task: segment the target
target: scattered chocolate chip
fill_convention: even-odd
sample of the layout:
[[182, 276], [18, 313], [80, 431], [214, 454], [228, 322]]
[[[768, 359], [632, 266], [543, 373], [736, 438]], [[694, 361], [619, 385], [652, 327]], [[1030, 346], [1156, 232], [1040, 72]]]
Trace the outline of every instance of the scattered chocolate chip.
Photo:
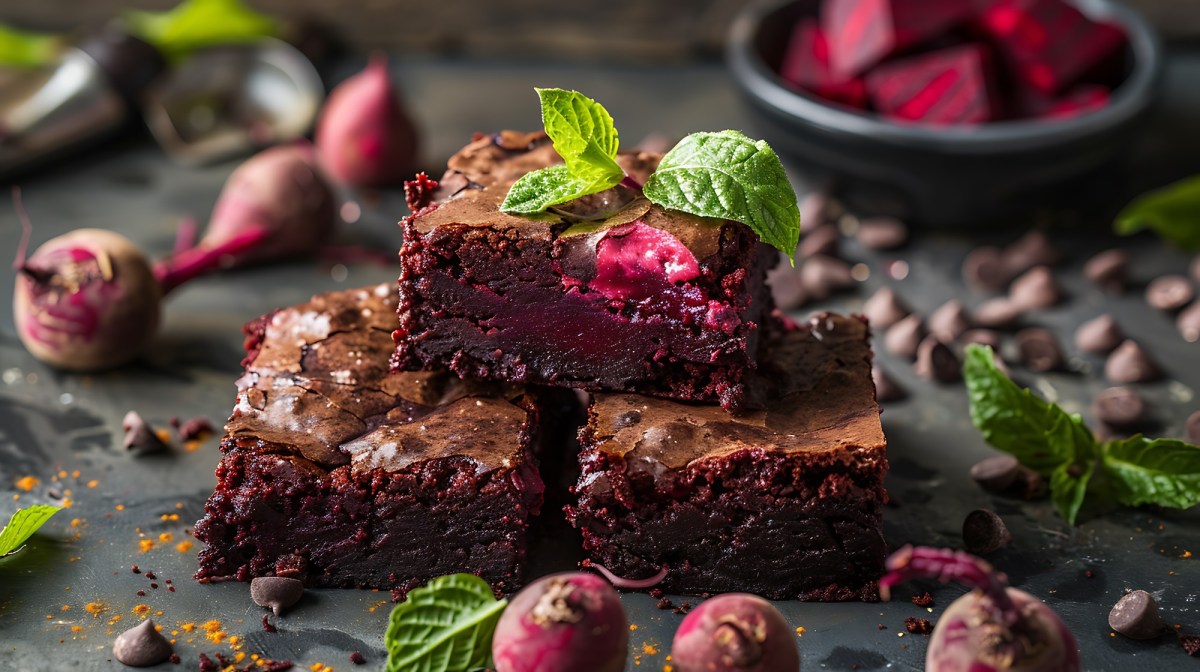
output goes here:
[[122, 427], [125, 433], [123, 443], [124, 448], [134, 454], [148, 454], [162, 452], [168, 449], [166, 444], [158, 437], [154, 431], [137, 412], [132, 410], [127, 413], [122, 422]]
[[1036, 266], [1015, 279], [1009, 290], [1009, 298], [1019, 307], [1023, 309], [1042, 309], [1051, 307], [1059, 303], [1062, 299], [1062, 293], [1050, 269], [1044, 266]]
[[915, 370], [920, 375], [928, 379], [943, 383], [952, 383], [961, 379], [961, 362], [953, 350], [940, 340], [933, 336], [928, 336], [919, 345], [916, 358]]
[[1189, 267], [1191, 276], [1193, 280], [1200, 282], [1200, 254], [1199, 256], [1194, 257], [1192, 262]]
[[1190, 282], [1187, 278], [1181, 275], [1168, 275], [1157, 278], [1148, 284], [1145, 294], [1145, 298], [1148, 304], [1155, 308], [1163, 311], [1172, 312], [1182, 308], [1191, 302], [1195, 294]]
[[979, 289], [994, 291], [1003, 291], [1013, 277], [1004, 262], [1002, 253], [998, 248], [987, 246], [974, 249], [966, 255], [963, 262], [962, 273], [965, 281], [970, 285]]
[[147, 594], [145, 590], [138, 589], [135, 594], [139, 597], [143, 597]]
[[136, 574], [140, 574], [142, 572], [141, 571], [138, 565], [132, 565], [131, 568], [131, 572]]
[[906, 390], [892, 379], [877, 363], [872, 368], [872, 378], [874, 383], [876, 394], [876, 401], [883, 403], [905, 399], [907, 395]]
[[915, 605], [922, 607], [930, 607], [934, 604], [934, 600], [932, 596], [929, 592], [926, 592], [922, 595], [913, 595], [911, 598], [911, 602]]
[[886, 625], [885, 625], [881, 623], [877, 624], [877, 629], [882, 631], [887, 629]]
[[168, 660], [174, 665], [178, 665], [181, 663], [181, 659], [178, 654], [172, 653]]
[[933, 629], [932, 623], [929, 619], [909, 617], [905, 617], [905, 627], [908, 632], [912, 634], [928, 635], [932, 633]]
[[1001, 347], [1002, 341], [1002, 336], [999, 332], [988, 329], [972, 329], [963, 333], [958, 340], [962, 345], [973, 344], [986, 345], [996, 351]]
[[152, 619], [147, 619], [140, 624], [118, 635], [114, 642], [112, 651], [115, 658], [125, 665], [136, 667], [146, 667], [156, 665], [169, 659], [172, 653], [172, 647], [163, 635], [156, 630], [155, 625]]
[[919, 315], [913, 314], [900, 320], [891, 326], [884, 334], [884, 346], [887, 351], [897, 356], [909, 359], [915, 358], [919, 346], [925, 335], [924, 325]]
[[799, 240], [797, 257], [806, 259], [815, 256], [839, 257], [840, 233], [836, 227], [831, 225], [823, 225], [811, 229]]
[[1022, 273], [1036, 266], [1052, 266], [1058, 263], [1061, 258], [1059, 253], [1045, 233], [1039, 230], [1031, 230], [1004, 250], [1004, 260], [1006, 265], [1014, 275]]
[[1009, 328], [1021, 318], [1023, 311], [1022, 307], [1007, 297], [997, 297], [983, 302], [977, 306], [973, 314], [975, 323], [983, 327], [994, 328]]
[[1177, 317], [1176, 323], [1179, 331], [1184, 340], [1190, 343], [1200, 341], [1200, 301], [1196, 301], [1192, 305], [1181, 311]]
[[1156, 602], [1150, 594], [1142, 590], [1134, 590], [1121, 597], [1113, 607], [1108, 616], [1108, 623], [1111, 629], [1120, 634], [1133, 639], [1143, 640], [1156, 638], [1166, 632], [1166, 626], [1160, 615]]
[[1017, 332], [1015, 338], [1021, 362], [1030, 370], [1036, 372], [1052, 371], [1062, 367], [1064, 360], [1062, 350], [1055, 335], [1047, 329], [1041, 328], [1028, 328]]
[[152, 571], [146, 571], [145, 575], [147, 579], [153, 580], [157, 578], [156, 574]]
[[212, 433], [214, 430], [212, 423], [207, 419], [202, 417], [197, 417], [185, 421], [178, 429], [180, 439], [185, 441], [197, 439]]
[[828, 223], [829, 219], [828, 215], [830, 200], [823, 192], [815, 191], [807, 194], [799, 201], [799, 208], [801, 219], [801, 226], [806, 230], [813, 230]]
[[968, 552], [978, 555], [983, 555], [991, 553], [1006, 547], [1011, 543], [1011, 534], [1002, 518], [993, 511], [985, 509], [977, 509], [970, 512], [964, 520], [962, 531], [965, 548]]
[[1047, 484], [1044, 477], [1037, 472], [1029, 468], [1022, 466], [1019, 471], [1017, 479], [1012, 489], [1015, 494], [1023, 499], [1032, 501], [1040, 499], [1046, 495], [1047, 489]]
[[1161, 370], [1141, 347], [1135, 342], [1131, 340], [1124, 340], [1109, 356], [1104, 366], [1105, 375], [1110, 381], [1121, 384], [1146, 382], [1155, 380], [1161, 377]]
[[878, 250], [888, 250], [897, 248], [902, 246], [907, 242], [909, 233], [907, 225], [898, 218], [882, 217], [870, 217], [862, 219], [855, 234], [857, 241], [866, 248]]
[[1106, 313], [1080, 324], [1074, 335], [1075, 346], [1082, 351], [1095, 354], [1107, 354], [1116, 348], [1125, 338], [1115, 320], [1111, 315]]
[[362, 665], [366, 663], [366, 660], [362, 653], [358, 651], [354, 651], [349, 655], [349, 659], [352, 664], [358, 665]]
[[674, 608], [674, 604], [669, 598], [663, 597], [656, 602], [656, 607], [661, 610], [669, 610]]
[[979, 484], [985, 491], [996, 494], [1004, 491], [1011, 487], [1016, 481], [1021, 472], [1021, 466], [1016, 458], [1007, 454], [1002, 454], [982, 460], [971, 467], [969, 474], [972, 480]]
[[1200, 656], [1200, 635], [1181, 635], [1179, 638], [1179, 642], [1186, 653], [1190, 656]]
[[1119, 249], [1110, 249], [1094, 256], [1084, 265], [1083, 272], [1086, 278], [1108, 292], [1117, 293], [1123, 290], [1128, 282], [1130, 263], [1130, 258], [1126, 251]]
[[906, 316], [911, 312], [908, 308], [899, 298], [893, 289], [887, 286], [882, 286], [869, 298], [864, 302], [862, 312], [873, 328], [881, 330], [891, 326]]
[[1092, 405], [1092, 411], [1096, 418], [1108, 426], [1120, 430], [1126, 430], [1135, 428], [1144, 422], [1146, 407], [1144, 401], [1135, 391], [1127, 387], [1113, 387], [1101, 391], [1096, 397]]
[[807, 294], [803, 286], [798, 269], [791, 267], [789, 261], [783, 259], [781, 263], [767, 273], [766, 282], [771, 289], [772, 296], [776, 305], [782, 310], [792, 310], [803, 306], [808, 300]]
[[808, 296], [815, 300], [824, 300], [834, 293], [852, 286], [854, 282], [850, 267], [845, 261], [829, 256], [817, 254], [805, 259], [800, 270], [801, 283]]
[[262, 619], [262, 628], [264, 632], [269, 633], [275, 633], [278, 631], [276, 626], [275, 626], [269, 622], [269, 614], [263, 614]]
[[1200, 445], [1200, 409], [1189, 415], [1185, 422], [1185, 431], [1184, 435], [1187, 442], [1194, 445]]
[[252, 580], [250, 587], [251, 598], [259, 606], [272, 608], [276, 616], [281, 615], [282, 611], [298, 602], [304, 593], [304, 587], [303, 582], [297, 579], [284, 577], [257, 577]]
[[962, 303], [953, 299], [948, 301], [931, 313], [928, 319], [928, 328], [931, 335], [946, 343], [955, 342], [967, 330], [972, 326], [971, 321]]
[[689, 601], [685, 600], [679, 604], [676, 608], [672, 609], [672, 613], [680, 615], [685, 615], [689, 613], [692, 607]]

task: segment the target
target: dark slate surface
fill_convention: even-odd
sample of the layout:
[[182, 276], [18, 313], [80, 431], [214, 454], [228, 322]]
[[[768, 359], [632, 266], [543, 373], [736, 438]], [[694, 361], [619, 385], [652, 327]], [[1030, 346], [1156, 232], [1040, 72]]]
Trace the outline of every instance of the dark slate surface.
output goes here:
[[[0, 563], [0, 670], [118, 670], [110, 655], [112, 637], [138, 620], [133, 610], [144, 603], [168, 631], [176, 630], [183, 669], [195, 669], [199, 652], [231, 654], [230, 641], [210, 642], [202, 629], [184, 633], [182, 624], [219, 620], [224, 633], [243, 638], [242, 651], [346, 670], [350, 651], [361, 650], [374, 670], [383, 666], [382, 637], [390, 608], [386, 594], [366, 591], [310, 591], [296, 610], [277, 620], [278, 634], [263, 633], [261, 615], [242, 584], [202, 586], [191, 581], [197, 549], [178, 551], [214, 482], [216, 440], [164, 456], [130, 460], [118, 447], [120, 418], [132, 407], [160, 427], [172, 416], [204, 416], [219, 425], [229, 413], [240, 368], [240, 324], [272, 308], [302, 301], [315, 292], [394, 278], [395, 269], [311, 261], [209, 277], [184, 288], [167, 303], [165, 323], [150, 356], [121, 371], [89, 376], [58, 374], [31, 359], [16, 340], [9, 311], [0, 311], [0, 509], [4, 517], [18, 506], [65, 496], [73, 501], [20, 555]], [[884, 416], [893, 467], [888, 484], [898, 506], [887, 510], [888, 541], [958, 546], [962, 517], [974, 507], [992, 507], [1004, 516], [1016, 537], [1014, 547], [992, 558], [1019, 587], [1047, 600], [1078, 635], [1087, 670], [1156, 669], [1192, 664], [1171, 637], [1144, 644], [1112, 636], [1104, 623], [1109, 607], [1128, 588], [1144, 588], [1159, 597], [1167, 621], [1200, 633], [1200, 579], [1192, 553], [1200, 553], [1199, 512], [1127, 510], [1088, 517], [1074, 530], [1057, 521], [1046, 502], [1029, 503], [988, 497], [964, 476], [971, 463], [991, 453], [968, 423], [962, 386], [936, 386], [916, 378], [906, 364], [883, 354], [881, 361], [911, 392], [910, 400], [887, 405]], [[532, 85], [577, 87], [607, 104], [628, 144], [654, 131], [678, 136], [693, 130], [750, 126], [727, 75], [717, 65], [680, 68], [569, 67], [426, 62], [409, 64], [398, 70], [409, 99], [427, 131], [426, 164], [433, 169], [476, 130], [532, 127], [538, 118]], [[156, 256], [168, 252], [180, 216], [205, 216], [233, 163], [197, 170], [171, 166], [153, 147], [132, 139], [23, 181], [38, 243], [70, 229], [91, 226], [120, 230]], [[1113, 299], [1086, 285], [1077, 272], [1089, 253], [1113, 244], [1099, 219], [1069, 225], [1058, 240], [1070, 259], [1058, 272], [1071, 301], [1030, 319], [1055, 329], [1065, 340], [1078, 323], [1104, 310], [1114, 312], [1128, 332], [1150, 347], [1172, 376], [1141, 388], [1153, 407], [1159, 435], [1179, 436], [1185, 415], [1200, 406], [1200, 346], [1183, 342], [1168, 319], [1144, 305], [1137, 290]], [[806, 628], [799, 640], [806, 670], [921, 670], [926, 639], [902, 633], [905, 616], [935, 617], [962, 591], [956, 587], [904, 586], [893, 604], [779, 604], [793, 626]], [[957, 268], [969, 247], [966, 235], [919, 234], [907, 249], [880, 256], [845, 242], [846, 256], [872, 269], [862, 288], [822, 305], [853, 311], [882, 280], [882, 262], [901, 257], [911, 265], [908, 279], [894, 283], [904, 298], [926, 313], [954, 295], [972, 306], [985, 297], [962, 288]], [[1143, 177], [1195, 163], [1186, 151], [1198, 104], [1191, 86], [1196, 69], [1190, 60], [1175, 64], [1166, 112], [1134, 175]], [[624, 596], [632, 624], [630, 670], [661, 670], [679, 615], [658, 609], [648, 595]], [[1083, 413], [1093, 393], [1104, 386], [1093, 374], [1100, 360], [1074, 357], [1071, 371], [1037, 377], [1016, 369], [1019, 379]], [[393, 222], [405, 212], [399, 194], [362, 197], [364, 217], [344, 230], [341, 239], [394, 250], [400, 239]], [[1162, 272], [1184, 270], [1188, 257], [1145, 237], [1129, 243], [1139, 284]], [[562, 538], [548, 542], [535, 563], [540, 572], [569, 567], [574, 560]], [[12, 209], [0, 206], [0, 259], [15, 253], [17, 225]], [[1033, 219], [1013, 230], [972, 233], [991, 242], [1012, 241]], [[937, 600], [931, 614], [907, 601], [928, 587]], [[14, 481], [30, 474], [42, 484], [16, 501]], [[156, 572], [159, 590], [130, 565]], [[0, 296], [11, 293], [11, 276], [0, 273]], [[97, 617], [84, 610], [92, 602], [104, 603]], [[143, 553], [142, 539], [156, 543]]]

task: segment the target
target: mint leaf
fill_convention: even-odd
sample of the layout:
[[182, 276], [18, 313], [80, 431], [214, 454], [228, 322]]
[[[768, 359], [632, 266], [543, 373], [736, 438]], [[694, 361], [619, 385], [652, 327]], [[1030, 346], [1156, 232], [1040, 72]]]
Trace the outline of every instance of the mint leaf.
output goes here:
[[185, 0], [167, 12], [127, 11], [125, 17], [131, 33], [152, 44], [170, 58], [178, 59], [202, 48], [222, 44], [251, 42], [263, 37], [277, 35], [278, 29], [276, 21], [249, 8], [240, 0]]
[[1095, 471], [1097, 459], [1097, 447], [1092, 434], [1077, 416], [1071, 416], [1060, 410], [1047, 434], [1047, 441], [1058, 448], [1068, 459], [1053, 469], [1049, 477], [1051, 500], [1060, 516], [1070, 525], [1074, 525], [1085, 498], [1090, 481]]
[[1114, 230], [1120, 235], [1130, 235], [1147, 228], [1154, 230], [1163, 238], [1182, 248], [1200, 251], [1200, 176], [1193, 176], [1154, 191], [1141, 195], [1121, 210], [1114, 222]]
[[0, 24], [0, 66], [8, 66], [22, 68], [32, 68], [49, 63], [61, 49], [62, 41], [57, 36], [20, 30]]
[[17, 552], [28, 539], [46, 522], [59, 511], [60, 507], [49, 505], [34, 505], [17, 511], [12, 516], [10, 520], [0, 533], [0, 558], [6, 557]]
[[387, 672], [465, 672], [482, 668], [489, 664], [492, 636], [507, 601], [496, 600], [487, 582], [476, 576], [468, 574], [456, 574], [437, 578], [408, 593], [406, 601], [393, 608], [385, 638], [385, 644], [389, 652]]
[[501, 206], [502, 211], [512, 214], [530, 215], [542, 212], [549, 207], [567, 202], [611, 187], [612, 185], [596, 188], [597, 183], [575, 177], [566, 165], [556, 165], [527, 173], [513, 184]]
[[764, 241], [792, 257], [799, 239], [800, 217], [796, 196], [778, 157], [765, 141], [755, 141], [737, 131], [728, 130], [717, 133], [705, 132], [688, 135], [666, 154], [643, 188], [646, 197], [665, 208], [684, 211], [695, 215], [740, 221], [748, 226]]
[[1140, 434], [1126, 439], [1107, 442], [1102, 446], [1104, 468], [1112, 483], [1120, 503], [1129, 506], [1151, 504], [1175, 508], [1189, 508], [1200, 502], [1200, 447], [1171, 439], [1147, 439]]

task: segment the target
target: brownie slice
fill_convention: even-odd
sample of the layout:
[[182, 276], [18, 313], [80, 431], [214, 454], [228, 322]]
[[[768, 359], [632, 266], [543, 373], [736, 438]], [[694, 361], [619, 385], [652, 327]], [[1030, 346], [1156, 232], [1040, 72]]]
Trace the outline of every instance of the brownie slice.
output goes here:
[[390, 334], [395, 322], [394, 290], [389, 285], [317, 295], [308, 303], [275, 312], [247, 325], [246, 373], [238, 382], [237, 404], [225, 428], [216, 486], [194, 535], [208, 546], [200, 552], [197, 579], [202, 582], [277, 574], [303, 576], [309, 586], [368, 587], [404, 591], [431, 578], [453, 572], [475, 572], [502, 590], [520, 586], [530, 520], [542, 504], [543, 486], [534, 461], [539, 400], [517, 386], [465, 382], [446, 372], [389, 374]]
[[568, 517], [581, 531], [589, 558], [623, 577], [641, 579], [668, 568], [659, 588], [689, 594], [749, 591], [773, 599], [876, 601], [885, 549], [882, 528], [886, 447], [870, 372], [867, 324], [858, 318], [821, 313], [802, 326], [793, 325], [765, 348], [764, 360], [750, 378], [747, 409], [735, 416], [713, 406], [696, 406], [630, 394], [594, 394], [582, 434], [581, 475], [575, 489], [579, 502], [566, 508]]
[[[689, 401], [715, 401], [734, 409], [743, 400], [745, 373], [754, 367], [762, 319], [772, 308], [764, 273], [779, 257], [743, 224], [666, 211], [644, 199], [638, 189], [621, 186], [533, 217], [510, 216], [498, 210], [512, 183], [526, 173], [561, 161], [544, 133], [483, 135], [452, 157], [431, 203], [403, 222], [405, 241], [401, 249], [396, 368], [406, 370], [447, 368], [465, 377], [598, 390], [628, 391]], [[661, 160], [661, 154], [621, 154], [617, 162], [640, 184]]]

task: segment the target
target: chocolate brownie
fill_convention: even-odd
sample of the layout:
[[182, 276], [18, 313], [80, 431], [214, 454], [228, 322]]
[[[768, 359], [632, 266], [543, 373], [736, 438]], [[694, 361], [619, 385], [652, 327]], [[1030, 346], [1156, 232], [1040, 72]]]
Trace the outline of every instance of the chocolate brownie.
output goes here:
[[[465, 377], [598, 390], [628, 391], [689, 401], [715, 401], [734, 409], [743, 398], [745, 373], [754, 367], [762, 319], [772, 308], [764, 273], [779, 257], [742, 223], [701, 218], [659, 208], [628, 183], [532, 217], [505, 214], [498, 209], [513, 182], [529, 172], [561, 161], [544, 133], [506, 133], [480, 137], [452, 157], [432, 201], [403, 222], [405, 241], [401, 249], [396, 368], [406, 370], [448, 368]], [[633, 182], [642, 183], [658, 164], [661, 154], [619, 154], [618, 162]]]
[[872, 385], [868, 327], [859, 318], [820, 314], [765, 344], [764, 360], [748, 380], [747, 409], [734, 416], [720, 409], [628, 394], [595, 393], [582, 434], [581, 475], [575, 489], [579, 502], [566, 508], [568, 517], [581, 531], [589, 558], [622, 577], [642, 579], [668, 569], [659, 589], [686, 594], [749, 591], [772, 599], [833, 600], [877, 600], [876, 579], [881, 575], [885, 549], [881, 526], [885, 498], [886, 447]]
[[476, 573], [503, 590], [520, 586], [530, 520], [542, 504], [543, 486], [534, 461], [539, 401], [520, 387], [463, 381], [445, 372], [389, 374], [396, 301], [389, 284], [316, 296], [308, 303], [275, 312], [247, 326], [246, 373], [238, 382], [237, 404], [225, 428], [216, 486], [194, 535], [208, 546], [199, 553], [199, 581], [244, 580], [266, 575], [300, 575], [311, 586], [347, 586], [406, 590], [430, 578], [454, 572]]

